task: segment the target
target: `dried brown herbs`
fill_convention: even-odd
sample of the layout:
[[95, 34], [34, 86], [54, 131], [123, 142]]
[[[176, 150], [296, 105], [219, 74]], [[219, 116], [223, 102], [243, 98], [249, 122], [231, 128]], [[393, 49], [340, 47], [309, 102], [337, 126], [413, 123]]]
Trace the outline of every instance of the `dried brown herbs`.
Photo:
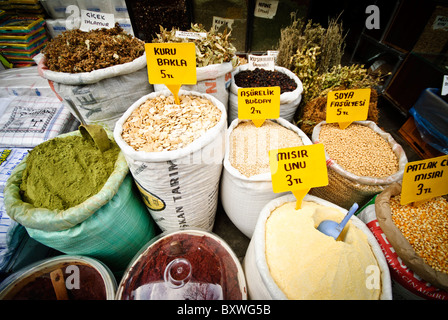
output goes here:
[[237, 49], [232, 44], [229, 39], [230, 33], [225, 30], [222, 32], [215, 32], [212, 28], [210, 31], [206, 31], [201, 24], [194, 24], [187, 32], [206, 33], [206, 36], [198, 40], [176, 37], [176, 32], [179, 29], [173, 28], [170, 31], [160, 26], [160, 33], [153, 39], [152, 43], [171, 43], [194, 42], [196, 47], [196, 57], [197, 67], [202, 67], [214, 64], [218, 64], [226, 62], [231, 62], [234, 67], [238, 65], [238, 58], [235, 54]]
[[66, 31], [52, 39], [42, 51], [46, 59], [46, 65], [49, 70], [59, 72], [74, 73], [87, 72], [133, 61], [144, 54], [144, 42], [127, 33], [116, 23], [114, 28], [108, 29], [102, 28], [86, 32], [76, 29]]

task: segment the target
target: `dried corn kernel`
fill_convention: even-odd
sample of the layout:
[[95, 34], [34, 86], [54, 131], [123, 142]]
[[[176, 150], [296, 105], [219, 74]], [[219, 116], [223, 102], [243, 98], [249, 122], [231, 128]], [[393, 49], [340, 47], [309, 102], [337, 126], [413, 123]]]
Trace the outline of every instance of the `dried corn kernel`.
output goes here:
[[448, 273], [448, 201], [443, 197], [436, 197], [429, 200], [416, 207], [411, 204], [401, 205], [400, 200], [401, 196], [399, 195], [390, 198], [390, 202], [391, 214], [392, 220], [420, 257], [430, 266], [435, 270], [442, 272]]

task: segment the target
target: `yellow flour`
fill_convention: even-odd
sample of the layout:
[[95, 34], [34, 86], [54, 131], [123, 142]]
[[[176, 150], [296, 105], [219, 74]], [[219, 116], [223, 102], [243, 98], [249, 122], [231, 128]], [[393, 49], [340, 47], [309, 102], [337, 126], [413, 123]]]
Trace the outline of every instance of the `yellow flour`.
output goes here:
[[345, 299], [379, 299], [381, 289], [369, 289], [366, 281], [369, 274], [368, 267], [373, 265], [379, 268], [375, 257], [364, 233], [350, 222], [346, 226], [340, 238], [343, 241], [336, 241], [331, 237], [325, 235], [316, 229], [322, 220], [330, 219], [340, 222], [345, 215], [339, 210], [308, 201], [303, 201], [301, 210], [295, 210], [295, 202], [286, 203], [273, 211], [266, 222], [266, 258], [272, 278], [289, 299], [330, 299], [334, 300]]

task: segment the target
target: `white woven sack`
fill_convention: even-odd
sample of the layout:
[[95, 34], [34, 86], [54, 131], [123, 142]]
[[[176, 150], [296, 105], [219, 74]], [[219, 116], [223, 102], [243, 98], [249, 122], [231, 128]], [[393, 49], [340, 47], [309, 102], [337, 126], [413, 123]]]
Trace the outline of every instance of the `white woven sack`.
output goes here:
[[[265, 256], [265, 227], [266, 221], [274, 209], [287, 202], [296, 202], [295, 195], [288, 194], [272, 200], [265, 206], [261, 212], [255, 228], [254, 234], [249, 244], [243, 263], [243, 267], [245, 272], [249, 298], [253, 300], [283, 300], [287, 299], [285, 295], [277, 285], [272, 277], [271, 277]], [[354, 225], [365, 233], [368, 241], [376, 258], [381, 271], [381, 281], [382, 291], [380, 297], [381, 300], [392, 300], [392, 293], [391, 280], [388, 265], [379, 245], [374, 236], [365, 224], [357, 216], [353, 216], [349, 219]], [[335, 208], [345, 214], [347, 210], [327, 201], [308, 194], [304, 197], [304, 201], [312, 201], [325, 206]]]
[[[285, 74], [296, 82], [297, 88], [293, 91], [289, 92], [285, 92], [280, 95], [280, 117], [290, 122], [293, 122], [293, 118], [296, 110], [302, 98], [303, 86], [301, 80], [291, 71], [289, 69], [278, 66], [275, 66], [275, 71], [281, 72]], [[228, 108], [228, 119], [229, 125], [234, 119], [238, 118], [238, 91], [239, 87], [235, 84], [234, 77], [237, 73], [248, 69], [248, 64], [237, 67], [232, 73], [230, 88]]]
[[[358, 182], [359, 184], [366, 185], [388, 185], [394, 182], [397, 182], [401, 180], [404, 172], [404, 169], [408, 161], [405, 153], [401, 145], [396, 142], [393, 138], [392, 135], [384, 131], [380, 128], [372, 121], [355, 121], [352, 123], [363, 125], [370, 128], [377, 133], [388, 142], [388, 143], [397, 157], [399, 167], [397, 172], [389, 176], [380, 178], [372, 177], [359, 176], [347, 171], [329, 157], [325, 151], [326, 156], [327, 166], [342, 176], [352, 181]], [[315, 143], [319, 143], [319, 137], [320, 131], [323, 125], [326, 124], [326, 121], [322, 121], [314, 127], [311, 140]]]
[[[270, 172], [260, 174], [250, 177], [245, 176], [232, 166], [229, 160], [229, 147], [230, 135], [236, 126], [243, 120], [235, 119], [228, 128], [226, 134], [226, 149], [224, 159], [224, 168], [221, 180], [220, 197], [223, 208], [229, 218], [238, 229], [248, 237], [251, 238], [259, 215], [262, 209], [269, 201], [287, 193], [273, 193], [271, 174]], [[280, 118], [273, 121], [297, 133], [301, 139], [304, 145], [311, 145], [312, 143], [305, 133], [285, 119]], [[253, 146], [254, 153], [255, 155], [258, 146]]]
[[219, 182], [224, 154], [225, 133], [227, 120], [226, 111], [222, 103], [215, 98], [207, 94], [191, 91], [180, 90], [178, 95], [189, 94], [203, 97], [213, 102], [222, 112], [221, 118], [216, 125], [186, 147], [177, 150], [160, 152], [152, 152], [136, 151], [125, 142], [121, 136], [123, 124], [133, 111], [148, 99], [152, 99], [160, 95], [169, 96], [173, 94], [169, 91], [155, 92], [142, 97], [131, 106], [116, 123], [114, 134], [114, 138], [124, 154], [135, 181], [140, 190], [145, 203], [149, 212], [162, 231], [173, 231], [190, 227], [195, 227], [211, 231], [213, 227], [217, 206]]
[[[37, 59], [39, 68], [38, 69], [40, 74], [49, 81], [50, 85], [61, 101], [67, 97], [73, 102], [83, 117], [87, 124], [97, 124], [113, 131], [116, 122], [129, 107], [132, 103], [141, 97], [154, 91], [153, 87], [148, 81], [148, 77], [146, 65], [146, 54], [145, 54], [131, 62], [95, 70], [90, 72], [74, 73], [57, 72], [46, 69], [43, 57]], [[76, 113], [71, 110], [71, 106], [67, 102], [63, 101], [65, 105], [72, 113], [76, 118]]]
[[[193, 85], [182, 85], [181, 89], [189, 91], [194, 91], [208, 94], [219, 100], [227, 110], [229, 95], [228, 89], [231, 81], [231, 72], [233, 68], [232, 62], [226, 62], [219, 64], [214, 64], [202, 67], [197, 67], [196, 70], [197, 83]], [[157, 91], [167, 90], [167, 87], [163, 84], [154, 84], [154, 91], [159, 92]]]

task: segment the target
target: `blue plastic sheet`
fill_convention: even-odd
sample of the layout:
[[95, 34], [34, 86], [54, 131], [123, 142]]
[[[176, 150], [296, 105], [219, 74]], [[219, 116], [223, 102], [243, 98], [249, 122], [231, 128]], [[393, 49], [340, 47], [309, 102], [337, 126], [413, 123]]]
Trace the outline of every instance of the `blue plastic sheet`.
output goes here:
[[441, 98], [439, 89], [428, 88], [423, 91], [415, 104], [408, 112], [413, 116], [417, 128], [423, 141], [430, 145], [444, 154], [448, 154], [448, 103]]

